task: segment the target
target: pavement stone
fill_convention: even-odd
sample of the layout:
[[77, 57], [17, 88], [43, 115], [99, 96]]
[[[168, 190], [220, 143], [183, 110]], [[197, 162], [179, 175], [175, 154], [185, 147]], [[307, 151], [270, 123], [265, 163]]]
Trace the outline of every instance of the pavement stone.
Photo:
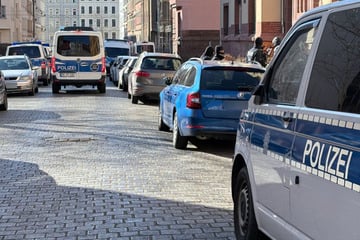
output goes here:
[[142, 239], [235, 239], [233, 227], [232, 206], [230, 183], [233, 148], [233, 143], [225, 141], [197, 141], [190, 144], [187, 150], [178, 150], [172, 147], [170, 132], [161, 132], [157, 130], [157, 102], [147, 103], [131, 104], [126, 93], [116, 88], [109, 81], [106, 94], [100, 94], [93, 88], [67, 88], [68, 92], [52, 95], [50, 86], [39, 86], [39, 93], [34, 96], [18, 95], [9, 96], [9, 110], [0, 114], [0, 201], [0, 239]]

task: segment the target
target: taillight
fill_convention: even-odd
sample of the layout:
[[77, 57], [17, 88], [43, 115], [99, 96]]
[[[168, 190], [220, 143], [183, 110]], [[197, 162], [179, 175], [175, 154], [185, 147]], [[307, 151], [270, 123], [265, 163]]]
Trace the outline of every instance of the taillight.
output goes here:
[[148, 72], [142, 71], [138, 71], [134, 73], [136, 74], [135, 75], [138, 77], [149, 77], [150, 75], [150, 73]]
[[187, 95], [187, 98], [186, 107], [193, 109], [197, 109], [201, 108], [200, 99], [200, 94], [198, 93], [191, 93]]
[[52, 57], [51, 60], [51, 67], [52, 73], [53, 71], [55, 74], [56, 70], [55, 60], [56, 62], [55, 57]]
[[106, 57], [102, 57], [101, 63], [102, 62], [101, 72], [104, 73], [106, 72], [105, 58]]

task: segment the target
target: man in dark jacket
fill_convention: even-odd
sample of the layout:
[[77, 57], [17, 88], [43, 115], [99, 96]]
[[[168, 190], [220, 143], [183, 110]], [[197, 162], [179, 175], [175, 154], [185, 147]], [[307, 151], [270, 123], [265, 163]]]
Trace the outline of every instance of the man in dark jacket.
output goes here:
[[214, 60], [223, 60], [225, 56], [224, 54], [224, 50], [222, 46], [220, 45], [216, 45], [215, 48], [215, 54], [213, 58], [211, 59]]
[[264, 68], [266, 65], [266, 55], [264, 51], [263, 50], [263, 42], [262, 38], [258, 37], [257, 37], [254, 42], [254, 46], [247, 52], [246, 61], [247, 62], [255, 62], [253, 61], [259, 62]]

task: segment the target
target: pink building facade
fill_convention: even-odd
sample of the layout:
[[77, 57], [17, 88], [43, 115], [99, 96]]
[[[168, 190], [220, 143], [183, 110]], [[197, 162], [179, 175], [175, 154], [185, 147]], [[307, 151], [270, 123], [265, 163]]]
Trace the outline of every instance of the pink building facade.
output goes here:
[[220, 0], [168, 0], [171, 8], [172, 24], [172, 48], [174, 53], [178, 53], [184, 60], [186, 60], [192, 57], [199, 57], [207, 46], [210, 44], [213, 46], [220, 44]]

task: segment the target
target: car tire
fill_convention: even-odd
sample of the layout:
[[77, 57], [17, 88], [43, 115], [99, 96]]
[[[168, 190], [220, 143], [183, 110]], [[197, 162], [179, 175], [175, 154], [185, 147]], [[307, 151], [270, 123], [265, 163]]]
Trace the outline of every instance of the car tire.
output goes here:
[[173, 125], [173, 146], [177, 149], [186, 149], [188, 141], [188, 138], [184, 136], [181, 136], [179, 129], [178, 120], [177, 114], [175, 112], [174, 116]]
[[106, 93], [106, 84], [105, 83], [101, 83], [97, 85], [97, 88], [100, 93]]
[[255, 216], [251, 188], [250, 184], [249, 177], [246, 167], [243, 167], [239, 172], [237, 178], [234, 195], [234, 220], [235, 234], [237, 239], [244, 240], [258, 239], [259, 235], [260, 236]]
[[123, 91], [127, 91], [128, 89], [128, 85], [124, 83], [122, 89]]
[[61, 85], [57, 84], [53, 82], [52, 85], [52, 93], [54, 94], [58, 94], [61, 88]]
[[3, 104], [0, 104], [0, 111], [6, 111], [8, 109], [8, 105], [7, 94], [6, 92], [4, 96], [4, 100]]
[[134, 104], [138, 104], [138, 102], [139, 98], [137, 96], [131, 95], [131, 103]]
[[163, 122], [162, 116], [160, 108], [159, 107], [158, 116], [158, 130], [160, 131], [164, 131], [168, 132], [169, 131], [169, 127]]

